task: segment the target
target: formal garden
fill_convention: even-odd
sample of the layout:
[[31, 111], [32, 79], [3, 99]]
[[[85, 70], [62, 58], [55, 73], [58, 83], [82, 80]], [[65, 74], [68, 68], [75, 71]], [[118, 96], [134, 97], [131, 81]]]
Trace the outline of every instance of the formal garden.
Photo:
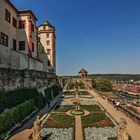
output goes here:
[[67, 86], [68, 90], [80, 88], [78, 89], [85, 89], [86, 88], [84, 83], [81, 81], [70, 81], [68, 85]]
[[88, 91], [84, 90], [86, 91], [78, 91], [78, 93], [71, 91], [64, 92], [64, 98], [66, 99], [71, 98], [75, 98], [76, 96], [76, 95], [80, 98], [90, 98], [88, 99], [93, 98], [94, 98], [93, 95], [91, 95]]
[[[70, 140], [74, 140], [76, 131], [75, 128], [75, 124], [76, 116], [80, 116], [81, 117], [82, 127], [82, 131], [84, 140], [98, 139], [102, 139], [106, 140], [111, 139], [115, 139], [117, 136], [117, 124], [113, 119], [99, 103], [91, 100], [85, 101], [79, 100], [80, 102], [76, 104], [75, 102], [77, 101], [73, 100], [72, 102], [68, 102], [64, 101], [59, 105], [58, 105], [53, 109], [49, 115], [45, 120], [41, 132], [41, 136], [43, 139], [46, 138], [50, 140], [64, 139]], [[73, 114], [73, 110], [74, 112], [76, 111], [78, 112], [83, 111], [83, 113], [81, 114], [75, 113], [77, 114]]]

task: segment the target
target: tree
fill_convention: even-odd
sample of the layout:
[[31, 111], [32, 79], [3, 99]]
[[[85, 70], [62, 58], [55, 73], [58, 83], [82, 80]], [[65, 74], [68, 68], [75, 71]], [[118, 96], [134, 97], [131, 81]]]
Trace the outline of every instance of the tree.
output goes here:
[[96, 82], [96, 87], [95, 88], [100, 91], [105, 92], [113, 91], [112, 90], [112, 85], [110, 81], [108, 80], [103, 79], [105, 80], [100, 80]]
[[96, 82], [93, 78], [92, 80], [92, 87], [95, 88], [96, 88]]

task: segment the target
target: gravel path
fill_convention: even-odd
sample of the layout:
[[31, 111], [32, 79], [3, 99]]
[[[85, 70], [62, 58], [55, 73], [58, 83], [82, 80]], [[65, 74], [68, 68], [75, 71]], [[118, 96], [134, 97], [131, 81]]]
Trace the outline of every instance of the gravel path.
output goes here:
[[82, 129], [81, 116], [76, 116], [75, 119], [75, 140], [83, 140], [83, 134]]

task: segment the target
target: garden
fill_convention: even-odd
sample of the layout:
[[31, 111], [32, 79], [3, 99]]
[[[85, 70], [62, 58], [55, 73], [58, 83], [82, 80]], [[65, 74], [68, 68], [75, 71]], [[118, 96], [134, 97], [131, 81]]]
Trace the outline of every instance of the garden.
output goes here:
[[[93, 98], [94, 98], [93, 95], [92, 95], [87, 91], [78, 91], [78, 93], [77, 93], [79, 98], [90, 98], [88, 99]], [[75, 98], [76, 96], [75, 92], [68, 91], [63, 93], [65, 99], [71, 98]]]
[[[84, 140], [99, 139], [103, 138], [101, 139], [115, 138], [117, 134], [117, 124], [98, 102], [92, 101], [81, 101], [80, 105], [80, 109], [85, 111], [89, 113], [84, 115], [81, 115], [82, 126], [83, 130]], [[75, 110], [75, 107], [73, 102], [67, 102], [63, 101], [60, 106], [61, 107], [57, 107], [50, 113], [50, 117], [47, 118], [42, 130], [41, 131], [41, 135], [42, 137], [46, 137], [50, 140], [57, 140], [61, 139], [74, 140], [75, 132], [75, 118], [76, 116], [70, 114], [71, 110]]]
[[61, 107], [57, 109], [56, 109], [50, 113], [50, 117], [46, 120], [43, 126], [43, 129], [41, 131], [41, 137], [45, 139], [46, 138], [50, 140], [63, 140], [61, 139], [68, 140], [73, 140], [74, 138], [74, 117], [70, 116], [64, 113], [66, 112], [70, 109], [73, 109], [73, 106], [63, 106]]

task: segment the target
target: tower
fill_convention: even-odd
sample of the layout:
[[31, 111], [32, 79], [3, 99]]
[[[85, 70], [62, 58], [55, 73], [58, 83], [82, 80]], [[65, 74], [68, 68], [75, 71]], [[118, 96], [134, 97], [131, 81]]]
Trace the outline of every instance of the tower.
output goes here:
[[56, 69], [56, 64], [55, 49], [55, 28], [54, 26], [50, 24], [48, 20], [45, 20], [38, 28], [38, 37], [40, 41], [40, 42], [42, 45], [45, 53], [47, 54], [48, 58], [48, 63], [47, 61], [48, 65], [49, 71], [54, 71], [55, 73]]

